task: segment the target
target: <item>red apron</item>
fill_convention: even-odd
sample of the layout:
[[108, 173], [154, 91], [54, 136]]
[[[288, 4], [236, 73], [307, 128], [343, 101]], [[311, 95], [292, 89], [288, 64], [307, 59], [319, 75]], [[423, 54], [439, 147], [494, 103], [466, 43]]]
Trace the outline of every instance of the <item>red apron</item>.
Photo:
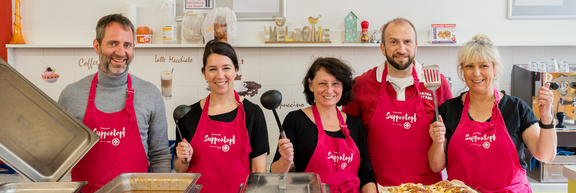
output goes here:
[[490, 122], [481, 122], [473, 121], [468, 117], [469, 103], [469, 94], [465, 97], [464, 106], [460, 122], [453, 135], [448, 146], [447, 157], [447, 171], [449, 180], [453, 179], [457, 179], [462, 181], [466, 184], [482, 192], [512, 192], [527, 193], [532, 192], [525, 171], [520, 165], [517, 151], [515, 145], [510, 137], [498, 106], [499, 98], [499, 93], [494, 88], [495, 99]]
[[206, 98], [202, 114], [195, 133], [190, 143], [194, 150], [188, 173], [200, 173], [201, 175], [197, 183], [203, 185], [202, 192], [211, 193], [221, 192], [226, 193], [238, 192], [241, 183], [244, 183], [250, 172], [249, 154], [251, 150], [247, 129], [245, 123], [245, 114], [242, 103], [239, 99], [239, 95], [234, 91], [236, 101], [239, 104], [236, 117], [233, 122], [223, 122], [211, 120], [208, 115], [210, 94]]
[[92, 193], [122, 173], [147, 173], [149, 165], [140, 135], [133, 104], [134, 92], [130, 76], [128, 74], [127, 97], [125, 104], [125, 108], [120, 111], [112, 113], [106, 113], [97, 109], [94, 102], [95, 100], [98, 72], [94, 77], [91, 85], [87, 107], [84, 117], [83, 122], [87, 127], [92, 128], [95, 133], [99, 135], [100, 139], [71, 171], [71, 175], [72, 181], [89, 181], [83, 192]]
[[350, 136], [347, 126], [339, 110], [337, 108], [338, 117], [342, 131], [345, 136], [345, 139], [331, 137], [326, 134], [323, 128], [320, 117], [316, 105], [312, 105], [312, 109], [318, 132], [318, 142], [315, 150], [304, 172], [310, 172], [319, 174], [321, 182], [330, 185], [330, 191], [334, 193], [355, 193], [360, 192], [360, 182], [358, 176], [358, 171], [361, 161], [359, 151], [356, 144]]
[[414, 94], [411, 98], [404, 101], [397, 100], [389, 96], [386, 90], [387, 64], [382, 74], [382, 78], [380, 92], [376, 108], [367, 135], [367, 144], [377, 183], [383, 186], [397, 186], [403, 183], [421, 183], [427, 185], [433, 184], [441, 180], [441, 174], [433, 172], [429, 166], [427, 154], [432, 143], [428, 130], [430, 122], [424, 108], [420, 93], [420, 83], [414, 67], [412, 70], [412, 75], [414, 79]]

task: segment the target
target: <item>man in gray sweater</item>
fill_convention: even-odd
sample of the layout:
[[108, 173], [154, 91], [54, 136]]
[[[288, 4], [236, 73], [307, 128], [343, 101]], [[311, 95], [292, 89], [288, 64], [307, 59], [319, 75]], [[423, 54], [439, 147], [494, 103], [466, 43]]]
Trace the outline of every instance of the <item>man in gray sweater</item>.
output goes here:
[[65, 87], [60, 96], [58, 103], [100, 136], [100, 140], [72, 170], [72, 181], [90, 181], [84, 192], [93, 192], [120, 174], [126, 172], [149, 172], [147, 171], [166, 173], [171, 172], [171, 158], [168, 145], [166, 116], [163, 98], [156, 86], [128, 73], [129, 66], [133, 59], [134, 43], [135, 32], [134, 27], [128, 18], [118, 14], [113, 14], [102, 17], [98, 22], [96, 29], [96, 38], [93, 42], [95, 51], [99, 56], [100, 64], [97, 72]]

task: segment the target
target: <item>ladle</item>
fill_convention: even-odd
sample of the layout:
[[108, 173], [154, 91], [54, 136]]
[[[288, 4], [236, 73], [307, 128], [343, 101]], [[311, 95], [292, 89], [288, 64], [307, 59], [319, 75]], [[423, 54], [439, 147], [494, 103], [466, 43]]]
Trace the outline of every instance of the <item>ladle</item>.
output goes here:
[[[277, 90], [268, 90], [262, 94], [260, 101], [263, 106], [267, 109], [272, 110], [279, 128], [280, 132], [281, 138], [285, 139], [287, 138], [279, 119], [279, 118], [275, 109], [280, 105], [282, 100], [282, 96], [281, 93]], [[284, 173], [280, 178], [278, 183], [280, 191], [281, 192], [286, 189], [286, 183], [287, 173]]]
[[279, 128], [281, 137], [286, 139], [286, 135], [283, 129], [281, 124], [277, 113], [275, 109], [281, 104], [282, 100], [282, 94], [277, 90], [269, 90], [264, 93], [261, 96], [260, 103], [267, 109], [272, 110]]
[[190, 111], [191, 107], [186, 105], [180, 105], [174, 110], [173, 115], [173, 117], [176, 123], [176, 128], [181, 138], [181, 140], [185, 139], [183, 138], [178, 126], [178, 120], [185, 116], [189, 111]]

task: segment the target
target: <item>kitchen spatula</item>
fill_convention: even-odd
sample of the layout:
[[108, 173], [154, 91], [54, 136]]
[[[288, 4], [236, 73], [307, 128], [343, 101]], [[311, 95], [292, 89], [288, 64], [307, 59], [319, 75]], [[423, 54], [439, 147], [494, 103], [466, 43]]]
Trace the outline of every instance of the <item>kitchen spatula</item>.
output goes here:
[[441, 77], [439, 71], [439, 66], [437, 65], [427, 65], [422, 68], [422, 69], [424, 73], [424, 78], [425, 82], [424, 83], [426, 88], [432, 91], [433, 95], [434, 105], [435, 106], [436, 120], [440, 120], [439, 117], [438, 108], [435, 91], [441, 86]]

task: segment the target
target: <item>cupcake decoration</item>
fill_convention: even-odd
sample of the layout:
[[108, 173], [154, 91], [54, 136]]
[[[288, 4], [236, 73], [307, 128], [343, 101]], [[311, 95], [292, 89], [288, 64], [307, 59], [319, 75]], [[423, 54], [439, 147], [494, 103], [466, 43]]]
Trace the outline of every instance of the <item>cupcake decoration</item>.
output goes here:
[[42, 75], [43, 80], [48, 83], [53, 83], [57, 81], [59, 77], [59, 75], [55, 73], [56, 70], [49, 67], [48, 66]]

